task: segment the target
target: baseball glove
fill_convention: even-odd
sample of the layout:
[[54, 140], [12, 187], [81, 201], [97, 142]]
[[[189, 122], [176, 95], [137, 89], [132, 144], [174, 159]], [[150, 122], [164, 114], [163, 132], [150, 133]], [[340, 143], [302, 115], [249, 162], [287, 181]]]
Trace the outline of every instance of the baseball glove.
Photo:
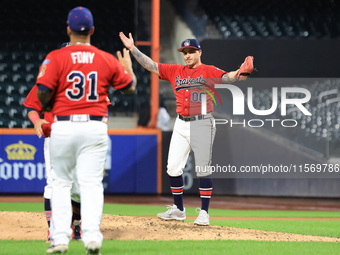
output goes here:
[[253, 59], [254, 59], [253, 56], [247, 56], [245, 59], [245, 60], [241, 65], [236, 75], [236, 76], [238, 79], [243, 78], [248, 78], [253, 71], [254, 70]]

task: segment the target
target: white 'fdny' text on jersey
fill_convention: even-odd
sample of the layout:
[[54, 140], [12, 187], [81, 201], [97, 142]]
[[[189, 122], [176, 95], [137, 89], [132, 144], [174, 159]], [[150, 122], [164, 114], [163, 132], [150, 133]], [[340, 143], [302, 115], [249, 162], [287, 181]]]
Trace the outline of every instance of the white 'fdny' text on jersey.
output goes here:
[[95, 53], [89, 52], [82, 52], [78, 51], [80, 52], [75, 52], [71, 53], [71, 57], [73, 62], [73, 64], [79, 63], [84, 64], [92, 64], [93, 62], [94, 57]]

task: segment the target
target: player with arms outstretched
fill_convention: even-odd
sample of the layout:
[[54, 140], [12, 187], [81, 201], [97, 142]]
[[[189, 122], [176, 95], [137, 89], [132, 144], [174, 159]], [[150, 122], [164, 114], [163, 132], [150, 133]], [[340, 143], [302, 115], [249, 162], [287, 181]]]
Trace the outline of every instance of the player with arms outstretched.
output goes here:
[[[197, 225], [210, 225], [208, 211], [213, 185], [210, 168], [212, 148], [215, 134], [215, 127], [212, 114], [214, 110], [213, 101], [211, 97], [207, 97], [206, 115], [201, 113], [201, 102], [197, 96], [204, 90], [209, 92], [208, 95], [214, 95], [214, 84], [223, 83], [230, 83], [248, 78], [253, 70], [253, 57], [248, 56], [239, 69], [228, 73], [211, 65], [206, 65], [201, 62], [201, 56], [202, 52], [201, 47], [198, 41], [194, 39], [188, 39], [182, 42], [181, 47], [177, 50], [183, 53], [183, 57], [186, 65], [174, 65], [157, 63], [147, 56], [138, 50], [130, 33], [128, 38], [120, 31], [120, 37], [123, 43], [131, 52], [136, 59], [144, 68], [160, 77], [160, 79], [168, 80], [172, 85], [176, 98], [177, 107], [176, 111], [178, 114], [174, 127], [169, 149], [167, 171], [174, 200], [174, 204], [168, 207], [167, 211], [156, 215], [160, 218], [166, 220], [183, 220], [186, 218], [185, 209], [183, 206], [183, 179], [182, 174], [191, 148], [195, 155], [195, 164], [203, 171], [195, 171], [199, 179], [199, 188], [201, 200], [201, 209], [197, 218], [194, 222]], [[198, 135], [193, 135], [191, 131], [198, 131]]]
[[[52, 184], [52, 222], [55, 228], [52, 234], [52, 246], [47, 250], [47, 254], [64, 253], [68, 250], [68, 245], [72, 231], [70, 227], [71, 215], [70, 191], [73, 182], [78, 181], [80, 189], [83, 240], [87, 254], [100, 254], [103, 238], [100, 228], [103, 206], [103, 193], [102, 174], [108, 145], [107, 124], [107, 104], [106, 100], [109, 86], [127, 93], [133, 93], [136, 85], [136, 79], [131, 66], [125, 70], [122, 64], [112, 55], [98, 49], [90, 44], [90, 39], [94, 31], [92, 12], [84, 7], [77, 7], [69, 11], [67, 33], [70, 38], [70, 46], [50, 52], [46, 57], [40, 69], [37, 79], [38, 90], [37, 94], [42, 106], [45, 111], [52, 111], [54, 118], [51, 131], [51, 164], [55, 174]], [[76, 172], [75, 178], [72, 172], [74, 168]]]

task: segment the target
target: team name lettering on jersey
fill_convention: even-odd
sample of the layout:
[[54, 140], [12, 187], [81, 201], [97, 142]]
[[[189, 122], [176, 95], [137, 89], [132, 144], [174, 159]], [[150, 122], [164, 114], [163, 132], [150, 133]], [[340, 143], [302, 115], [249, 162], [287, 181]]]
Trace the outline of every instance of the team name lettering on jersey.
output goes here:
[[189, 78], [191, 77], [181, 79], [181, 77], [180, 75], [176, 77], [176, 91], [190, 87], [200, 87], [205, 85], [206, 84], [206, 80], [203, 77], [203, 75], [199, 76], [201, 77], [193, 78]]
[[77, 51], [79, 52], [75, 52], [71, 53], [71, 57], [73, 62], [73, 64], [79, 63], [84, 64], [92, 64], [93, 62], [94, 57], [95, 53], [89, 52], [83, 52]]

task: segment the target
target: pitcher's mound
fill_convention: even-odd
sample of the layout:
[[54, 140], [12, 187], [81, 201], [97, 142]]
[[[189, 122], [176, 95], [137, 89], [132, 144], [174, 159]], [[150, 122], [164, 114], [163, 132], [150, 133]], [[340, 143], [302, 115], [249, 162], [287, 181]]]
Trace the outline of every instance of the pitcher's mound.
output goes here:
[[[191, 222], [164, 221], [154, 217], [131, 216], [111, 215], [104, 214], [101, 225], [101, 229], [105, 239], [126, 240], [247, 240], [270, 241], [312, 241], [335, 242], [339, 242], [340, 238], [336, 238], [306, 235], [284, 233], [227, 227], [217, 226], [196, 226]], [[47, 225], [43, 212], [10, 212], [4, 211], [0, 213], [1, 224], [0, 222], [0, 239], [25, 240], [46, 240], [47, 234]]]

